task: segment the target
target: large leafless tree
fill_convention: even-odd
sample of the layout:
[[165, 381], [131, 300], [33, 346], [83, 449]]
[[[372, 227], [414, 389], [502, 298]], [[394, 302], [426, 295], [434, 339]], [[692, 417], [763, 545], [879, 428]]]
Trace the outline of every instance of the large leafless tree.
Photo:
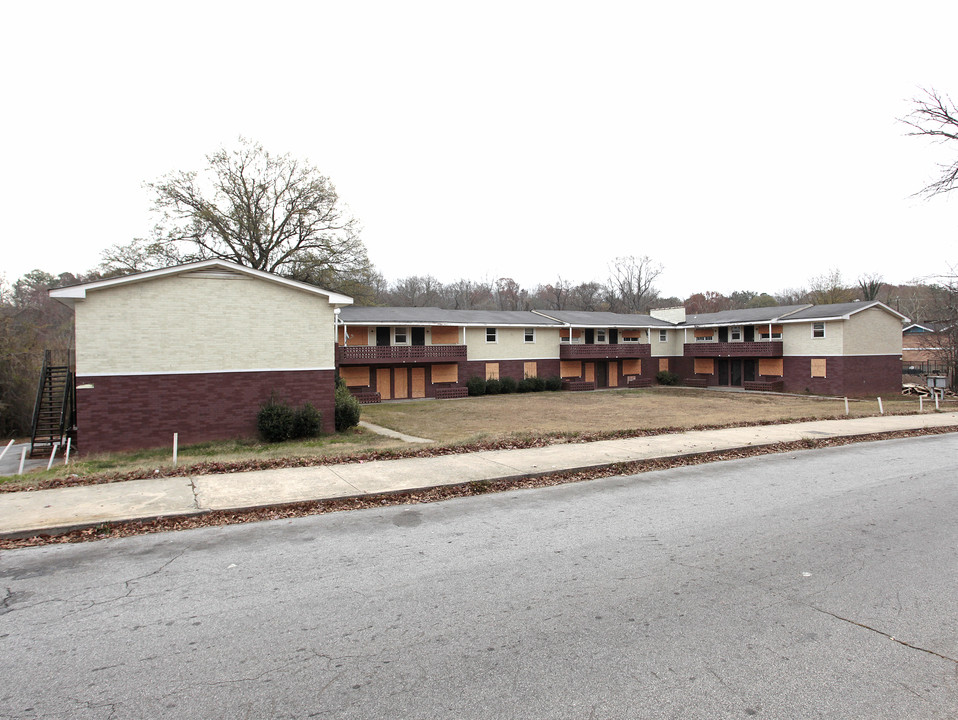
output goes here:
[[177, 171], [146, 185], [154, 194], [154, 209], [160, 217], [154, 238], [111, 248], [104, 256], [106, 271], [126, 271], [148, 269], [178, 261], [219, 258], [269, 272], [321, 279], [331, 287], [353, 274], [368, 271], [371, 266], [359, 234], [358, 221], [345, 209], [331, 181], [308, 162], [287, 155], [272, 155], [259, 144], [242, 138], [235, 149], [222, 149], [206, 157], [209, 165], [202, 171]]
[[[927, 137], [943, 143], [952, 143], [951, 148], [958, 148], [958, 109], [951, 98], [932, 89], [926, 89], [920, 96], [913, 99], [911, 112], [900, 120], [910, 128], [909, 135]], [[929, 197], [949, 192], [958, 187], [958, 153], [951, 162], [939, 163], [939, 177], [918, 192]]]

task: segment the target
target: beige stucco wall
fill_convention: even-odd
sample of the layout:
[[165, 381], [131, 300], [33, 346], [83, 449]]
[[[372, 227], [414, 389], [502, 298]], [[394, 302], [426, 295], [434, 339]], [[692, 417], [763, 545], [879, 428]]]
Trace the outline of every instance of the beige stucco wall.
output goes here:
[[862, 311], [851, 316], [845, 324], [844, 349], [846, 355], [902, 355], [902, 327], [900, 319], [876, 307]]
[[843, 354], [844, 321], [825, 321], [825, 338], [812, 338], [812, 332], [813, 322], [783, 323], [783, 352], [785, 356], [837, 356]]
[[75, 306], [77, 363], [77, 374], [130, 374], [172, 372], [204, 372], [263, 369], [333, 369], [335, 359], [333, 310], [324, 296], [239, 274], [224, 278], [185, 274], [90, 291]]
[[559, 329], [536, 327], [536, 339], [534, 343], [524, 343], [524, 328], [506, 327], [499, 327], [497, 343], [486, 343], [486, 328], [467, 327], [466, 332], [467, 355], [469, 360], [547, 359], [555, 359], [559, 357]]
[[[683, 329], [667, 328], [667, 342], [659, 342], [659, 328], [653, 328], [650, 332], [650, 341], [651, 353], [653, 357], [670, 356], [682, 356], [684, 352], [684, 339], [685, 337]], [[694, 333], [689, 331], [690, 342], [694, 341]]]

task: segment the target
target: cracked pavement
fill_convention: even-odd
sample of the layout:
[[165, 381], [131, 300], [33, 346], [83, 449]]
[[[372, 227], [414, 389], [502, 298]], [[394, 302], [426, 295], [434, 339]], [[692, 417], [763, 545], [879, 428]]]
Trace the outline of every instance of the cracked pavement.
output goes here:
[[952, 718], [958, 715], [958, 523], [958, 436], [951, 434], [755, 458], [416, 506], [403, 506], [0, 553], [0, 718], [270, 717], [674, 718]]

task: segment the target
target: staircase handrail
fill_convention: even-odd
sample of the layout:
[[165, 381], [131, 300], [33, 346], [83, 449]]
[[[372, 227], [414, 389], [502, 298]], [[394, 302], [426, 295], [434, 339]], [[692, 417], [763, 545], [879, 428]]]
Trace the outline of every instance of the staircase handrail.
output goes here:
[[43, 391], [46, 384], [48, 364], [50, 360], [50, 350], [44, 350], [44, 357], [36, 399], [33, 416], [31, 434], [31, 455], [33, 451], [35, 442], [41, 403], [43, 395]]

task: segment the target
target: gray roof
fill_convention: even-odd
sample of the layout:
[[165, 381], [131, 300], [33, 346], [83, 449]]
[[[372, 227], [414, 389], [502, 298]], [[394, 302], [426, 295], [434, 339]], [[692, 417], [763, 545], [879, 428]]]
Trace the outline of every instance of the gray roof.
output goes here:
[[524, 327], [543, 326], [557, 326], [562, 323], [529, 311], [448, 310], [435, 307], [361, 307], [353, 306], [341, 309], [340, 321], [349, 324], [380, 325], [418, 325], [493, 326], [520, 326]]
[[777, 321], [787, 315], [791, 318], [791, 313], [813, 306], [804, 303], [804, 305], [776, 306], [725, 311], [713, 313], [704, 313], [687, 316], [685, 326], [749, 324]]
[[835, 318], [842, 318], [873, 307], [878, 307], [904, 320], [905, 316], [878, 301], [860, 301], [854, 302], [810, 306], [783, 319], [789, 321], [813, 320]]
[[588, 311], [562, 311], [540, 310], [535, 313], [559, 320], [565, 324], [582, 327], [614, 328], [633, 327], [643, 328], [654, 327], [674, 327], [672, 323], [646, 315]]

